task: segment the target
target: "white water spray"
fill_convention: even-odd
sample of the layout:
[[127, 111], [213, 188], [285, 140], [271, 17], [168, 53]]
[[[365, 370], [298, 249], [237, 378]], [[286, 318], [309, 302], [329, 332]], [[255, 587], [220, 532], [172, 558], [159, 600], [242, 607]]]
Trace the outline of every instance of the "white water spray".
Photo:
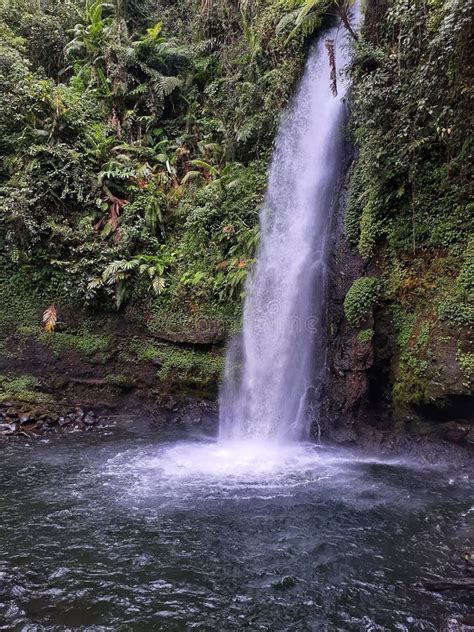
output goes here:
[[346, 82], [339, 71], [336, 96], [332, 91], [330, 55], [326, 49], [328, 39], [333, 42], [337, 70], [345, 69], [348, 57], [348, 44], [344, 29], [335, 27], [322, 35], [311, 53], [299, 88], [288, 111], [281, 122], [269, 175], [266, 197], [260, 214], [261, 242], [254, 273], [248, 283], [241, 340], [234, 341], [228, 350], [224, 380], [220, 401], [220, 438], [225, 440], [268, 439], [280, 441], [305, 439], [309, 437], [311, 418], [318, 409], [320, 388], [326, 361], [325, 308], [328, 248], [332, 211], [337, 201], [338, 180], [340, 175], [344, 131]]

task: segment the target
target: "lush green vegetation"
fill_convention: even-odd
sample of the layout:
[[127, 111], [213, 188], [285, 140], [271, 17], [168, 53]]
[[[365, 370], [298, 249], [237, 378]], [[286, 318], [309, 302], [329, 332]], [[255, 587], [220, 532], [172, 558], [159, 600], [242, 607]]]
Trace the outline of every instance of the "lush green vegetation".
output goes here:
[[[445, 392], [467, 393], [473, 376], [470, 364], [474, 308], [472, 235], [474, 216], [471, 194], [473, 146], [468, 123], [471, 118], [473, 64], [471, 55], [472, 17], [470, 4], [462, 0], [411, 2], [403, 0], [370, 3], [362, 39], [356, 49], [352, 73], [353, 83], [351, 128], [359, 154], [352, 174], [350, 195], [345, 221], [348, 240], [381, 279], [381, 305], [392, 314], [393, 334], [399, 349], [394, 372], [393, 394], [395, 401], [404, 404], [428, 401], [433, 395], [433, 385], [451, 381]], [[463, 385], [452, 373], [456, 360], [463, 371], [465, 379]], [[346, 300], [346, 308], [356, 302], [352, 288]]]
[[[78, 354], [88, 364], [107, 365], [110, 386], [129, 384], [129, 374], [148, 368], [153, 358], [130, 351], [138, 326], [156, 336], [169, 334], [171, 340], [201, 340], [203, 323], [209, 340], [222, 340], [225, 333], [238, 325], [244, 282], [258, 244], [258, 212], [265, 186], [267, 168], [278, 119], [298, 77], [304, 57], [304, 37], [295, 37], [288, 45], [286, 28], [277, 35], [277, 26], [293, 4], [186, 0], [181, 3], [84, 0], [0, 0], [0, 107], [3, 115], [0, 124], [0, 328], [6, 337], [0, 352], [7, 364], [24, 357], [31, 345], [40, 345], [47, 357], [74, 361]], [[157, 383], [173, 389], [176, 382], [215, 391], [222, 362], [221, 356], [163, 343], [156, 345], [144, 334], [138, 347], [158, 350], [163, 365], [155, 371]], [[116, 337], [111, 314], [118, 310], [130, 325], [131, 343]], [[41, 313], [53, 304], [57, 312], [57, 331], [42, 332]], [[126, 380], [113, 364], [116, 349], [125, 362]]]
[[[352, 0], [184, 0], [176, 4], [159, 0], [41, 0], [0, 0], [0, 259], [0, 329], [15, 333], [15, 347], [3, 343], [0, 353], [12, 356], [29, 335], [55, 355], [72, 350], [85, 357], [106, 360], [115, 347], [108, 319], [113, 311], [159, 338], [164, 331], [172, 342], [204, 320], [221, 333], [204, 342], [219, 340], [238, 323], [245, 278], [252, 265], [259, 238], [257, 220], [277, 123], [301, 70], [307, 47], [317, 28], [337, 15], [352, 33], [353, 61], [350, 130], [359, 155], [353, 166], [345, 225], [348, 241], [366, 263], [367, 275], [355, 282], [345, 299], [345, 315], [361, 343], [377, 342], [370, 319], [374, 308], [390, 311], [398, 354], [394, 374], [394, 397], [403, 402], [421, 401], [440, 334], [455, 339], [456, 360], [468, 384], [472, 367], [473, 278], [473, 205], [469, 197], [472, 163], [472, 138], [468, 131], [473, 68], [470, 53], [471, 20], [469, 3], [464, 0], [367, 0], [365, 28], [357, 36], [347, 19]], [[195, 374], [197, 383], [218, 373], [221, 357], [205, 358], [206, 352], [145, 342], [137, 359], [146, 363], [156, 351], [165, 356], [156, 376], [165, 382], [172, 374]], [[58, 308], [59, 332], [41, 334], [41, 313], [52, 303]], [[109, 382], [125, 384], [120, 373], [110, 372]]]
[[287, 9], [270, 2], [234, 7], [229, 3], [184, 2], [173, 8], [159, 2], [107, 4], [98, 0], [32, 3], [27, 0], [1, 0], [0, 9], [2, 40], [0, 58], [2, 119], [0, 137], [3, 158], [0, 166], [2, 251], [6, 275], [19, 269], [37, 285], [46, 289], [49, 303], [66, 298], [75, 304], [122, 308], [130, 301], [154, 302], [154, 296], [167, 295], [187, 313], [196, 302], [213, 306], [238, 299], [258, 241], [257, 218], [265, 182], [266, 167], [279, 114], [291, 90], [301, 64], [301, 42], [287, 47], [284, 34], [275, 36], [276, 27]]

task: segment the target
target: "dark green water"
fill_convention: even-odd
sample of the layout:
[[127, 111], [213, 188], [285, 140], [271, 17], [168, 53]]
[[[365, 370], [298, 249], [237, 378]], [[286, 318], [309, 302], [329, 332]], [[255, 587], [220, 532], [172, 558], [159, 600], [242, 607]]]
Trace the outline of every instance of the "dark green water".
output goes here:
[[474, 520], [472, 481], [465, 466], [423, 468], [409, 462], [380, 460], [303, 445], [281, 448], [250, 444], [224, 446], [202, 439], [160, 437], [157, 431], [145, 424], [33, 442], [10, 443], [1, 448], [0, 489], [1, 534], [0, 549], [0, 630], [42, 631], [59, 630], [215, 631], [240, 630], [290, 631], [341, 630], [393, 631], [438, 630], [443, 617], [469, 612], [469, 594], [438, 594], [425, 591], [423, 583], [438, 576], [459, 576], [462, 572], [462, 549], [471, 542]]

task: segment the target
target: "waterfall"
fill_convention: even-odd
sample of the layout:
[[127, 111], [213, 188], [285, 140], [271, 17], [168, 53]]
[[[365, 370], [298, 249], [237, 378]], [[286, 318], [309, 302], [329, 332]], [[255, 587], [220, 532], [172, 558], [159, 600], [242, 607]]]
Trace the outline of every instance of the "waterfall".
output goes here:
[[260, 215], [261, 241], [254, 270], [247, 283], [242, 334], [229, 345], [220, 397], [220, 438], [228, 439], [298, 440], [308, 438], [312, 417], [317, 416], [320, 388], [326, 361], [325, 315], [328, 253], [332, 211], [335, 206], [343, 153], [345, 109], [344, 98], [347, 87], [340, 71], [337, 82], [337, 96], [333, 92], [333, 69], [330, 60], [333, 51], [338, 71], [346, 67], [348, 42], [343, 28], [334, 27], [322, 34], [310, 53], [300, 85], [280, 125], [269, 173], [267, 191]]

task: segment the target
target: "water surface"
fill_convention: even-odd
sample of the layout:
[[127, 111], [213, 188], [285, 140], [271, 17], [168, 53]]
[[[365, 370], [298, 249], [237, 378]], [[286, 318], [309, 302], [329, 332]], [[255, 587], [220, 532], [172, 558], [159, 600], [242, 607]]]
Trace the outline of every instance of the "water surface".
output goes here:
[[400, 460], [385, 460], [325, 449], [309, 444], [295, 444], [282, 448], [266, 443], [219, 444], [200, 437], [167, 437], [151, 425], [143, 424], [34, 442], [10, 443], [3, 447], [0, 474], [0, 630], [170, 631], [279, 630], [438, 630], [440, 621], [447, 615], [468, 613], [469, 594], [438, 594], [425, 591], [422, 583], [437, 576], [456, 576], [462, 572], [461, 555], [474, 526], [472, 480], [462, 466], [428, 468]]

